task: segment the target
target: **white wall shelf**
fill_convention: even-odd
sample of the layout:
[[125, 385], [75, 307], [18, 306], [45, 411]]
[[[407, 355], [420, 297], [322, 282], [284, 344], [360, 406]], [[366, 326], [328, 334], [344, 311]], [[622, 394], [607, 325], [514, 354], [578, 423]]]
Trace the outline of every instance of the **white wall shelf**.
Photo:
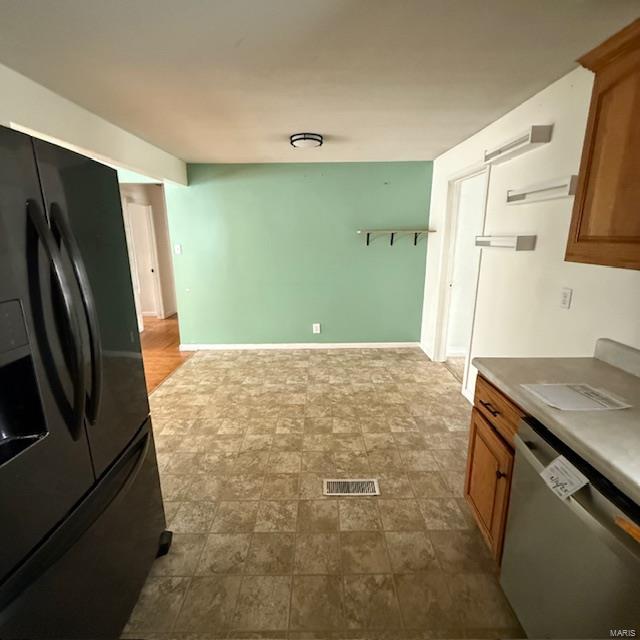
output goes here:
[[549, 125], [532, 125], [525, 131], [519, 135], [504, 142], [498, 146], [484, 151], [484, 162], [488, 164], [498, 164], [512, 159], [520, 155], [536, 148], [551, 141], [553, 125]]
[[537, 235], [487, 235], [485, 236], [476, 236], [475, 241], [475, 246], [483, 248], [500, 248], [509, 249], [517, 251], [533, 251], [535, 248]]
[[570, 175], [516, 189], [507, 190], [506, 203], [510, 205], [519, 204], [523, 204], [573, 196], [576, 192], [578, 175]]
[[434, 230], [425, 228], [415, 229], [361, 229], [357, 230], [357, 234], [365, 235], [366, 241], [366, 245], [369, 246], [371, 239], [381, 235], [388, 235], [390, 240], [389, 245], [393, 246], [396, 237], [404, 235], [413, 236], [413, 243], [415, 247], [418, 241], [421, 236], [426, 236], [426, 234], [435, 232]]

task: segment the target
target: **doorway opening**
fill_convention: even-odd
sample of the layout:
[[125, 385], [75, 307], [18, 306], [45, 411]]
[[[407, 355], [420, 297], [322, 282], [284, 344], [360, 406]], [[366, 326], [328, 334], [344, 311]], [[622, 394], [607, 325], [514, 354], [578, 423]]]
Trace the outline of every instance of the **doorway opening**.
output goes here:
[[165, 319], [177, 313], [172, 259], [163, 184], [120, 184], [125, 231], [127, 240], [139, 331], [143, 331], [145, 326], [145, 318]]
[[475, 237], [483, 234], [485, 220], [489, 175], [489, 168], [482, 169], [450, 181], [450, 203], [449, 216], [450, 242], [446, 272], [446, 297], [443, 312], [440, 345], [440, 354], [446, 366], [460, 382], [465, 396], [472, 397], [474, 389], [470, 389], [469, 369], [472, 346], [478, 282], [481, 259], [481, 250], [475, 246]]
[[154, 228], [153, 211], [152, 206], [135, 202], [127, 201], [126, 206], [126, 213], [130, 238], [129, 243], [132, 255], [131, 265], [138, 305], [138, 313], [144, 324], [144, 317], [161, 318], [165, 317], [161, 283], [157, 267], [158, 263], [157, 242]]
[[125, 230], [127, 241], [131, 274], [147, 387], [149, 393], [154, 389], [190, 356], [179, 350], [180, 342], [171, 247], [163, 185], [156, 183], [121, 183], [120, 187]]

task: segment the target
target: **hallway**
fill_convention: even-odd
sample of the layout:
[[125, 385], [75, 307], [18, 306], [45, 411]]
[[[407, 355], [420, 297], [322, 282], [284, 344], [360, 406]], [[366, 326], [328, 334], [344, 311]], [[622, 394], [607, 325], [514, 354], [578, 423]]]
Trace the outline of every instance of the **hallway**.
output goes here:
[[147, 390], [149, 394], [183, 363], [191, 357], [192, 353], [179, 351], [179, 338], [178, 317], [175, 315], [165, 319], [160, 319], [146, 316], [144, 320], [145, 329], [140, 335]]

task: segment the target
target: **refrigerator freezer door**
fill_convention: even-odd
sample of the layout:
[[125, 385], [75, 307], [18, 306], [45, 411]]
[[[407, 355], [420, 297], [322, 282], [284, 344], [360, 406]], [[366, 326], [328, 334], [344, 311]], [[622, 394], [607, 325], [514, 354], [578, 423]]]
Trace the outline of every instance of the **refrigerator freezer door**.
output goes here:
[[144, 425], [132, 442], [82, 503], [53, 534], [10, 584], [0, 586], [0, 637], [4, 640], [29, 638], [33, 640], [53, 639], [60, 640], [114, 639], [118, 637], [130, 614], [158, 550], [158, 544], [165, 525], [153, 439], [150, 421]]
[[[115, 171], [86, 157], [37, 139], [34, 144], [46, 208], [54, 231], [59, 239], [61, 250], [82, 292], [85, 332], [83, 339], [85, 348], [91, 356], [87, 376], [90, 381], [87, 397], [87, 432], [96, 473], [99, 477], [131, 440], [149, 413], [121, 206], [120, 195]], [[97, 415], [91, 415], [93, 407], [97, 408]]]
[[78, 404], [77, 361], [69, 354], [80, 353], [77, 331], [78, 293], [70, 276], [63, 271], [55, 273], [51, 255], [45, 251], [45, 242], [52, 241], [48, 233], [31, 138], [23, 134], [0, 127], [0, 333], [0, 507], [0, 583], [65, 516], [90, 488], [95, 480], [84, 429], [76, 430], [81, 421], [82, 403]]

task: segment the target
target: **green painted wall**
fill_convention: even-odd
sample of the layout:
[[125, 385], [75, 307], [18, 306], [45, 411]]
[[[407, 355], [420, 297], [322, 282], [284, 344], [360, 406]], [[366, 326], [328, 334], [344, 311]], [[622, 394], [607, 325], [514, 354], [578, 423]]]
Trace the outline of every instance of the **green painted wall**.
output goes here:
[[[182, 244], [182, 255], [173, 255], [182, 343], [261, 343], [419, 341], [426, 247], [424, 238], [414, 247], [412, 238], [402, 237], [390, 248], [388, 238], [378, 238], [367, 248], [358, 228], [427, 227], [432, 168], [431, 162], [374, 163], [188, 165], [189, 187], [165, 186], [172, 244]], [[323, 333], [314, 336], [311, 324], [320, 321]]]

